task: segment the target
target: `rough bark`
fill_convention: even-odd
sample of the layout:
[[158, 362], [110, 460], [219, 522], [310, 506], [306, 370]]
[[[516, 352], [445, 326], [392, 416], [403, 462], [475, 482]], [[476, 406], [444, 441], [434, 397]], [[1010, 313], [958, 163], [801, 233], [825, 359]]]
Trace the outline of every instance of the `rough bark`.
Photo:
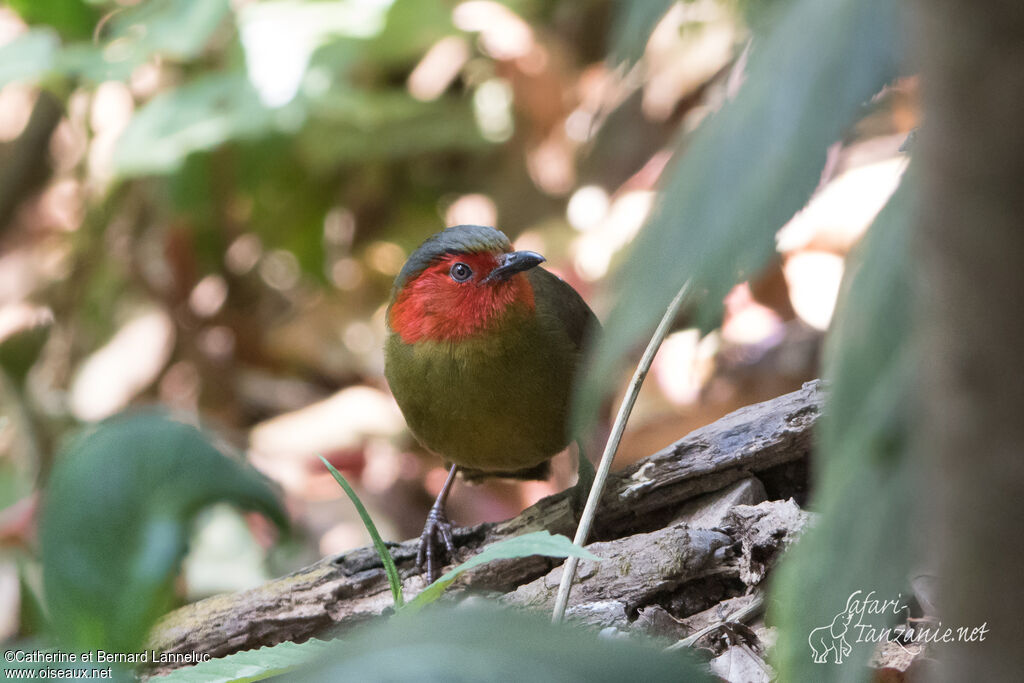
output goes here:
[[1024, 638], [1024, 592], [1017, 588], [1024, 559], [1020, 538], [1020, 494], [1024, 487], [1024, 420], [1020, 420], [1024, 397], [1024, 326], [1020, 313], [1020, 296], [1024, 289], [1024, 192], [1020, 191], [1024, 173], [1024, 8], [1018, 0], [990, 0], [974, 3], [944, 1], [915, 3], [920, 27], [917, 45], [924, 89], [925, 113], [918, 156], [923, 184], [920, 217], [916, 225], [922, 296], [920, 347], [923, 415], [920, 445], [930, 461], [927, 503], [933, 546], [938, 548], [940, 591], [937, 606], [944, 625], [973, 626], [988, 622], [986, 641], [947, 644], [940, 649], [941, 680], [1016, 680], [1023, 666], [1020, 643]]
[[[715, 601], [729, 590], [741, 592], [750, 587], [740, 577], [759, 582], [765, 565], [802, 526], [806, 517], [793, 502], [764, 502], [765, 488], [752, 474], [770, 481], [786, 481], [783, 470], [805, 461], [811, 448], [811, 431], [822, 409], [822, 383], [812, 381], [796, 392], [738, 410], [611, 477], [597, 520], [597, 542], [588, 547], [606, 562], [584, 563], [570, 604], [575, 615], [592, 623], [613, 624], [635, 618], [640, 607], [657, 603], [683, 614], [707, 608], [706, 593]], [[216, 656], [345, 628], [377, 616], [392, 604], [382, 565], [371, 546], [324, 559], [307, 568], [245, 592], [203, 600], [170, 613], [155, 627], [149, 647], [162, 652], [204, 652]], [[551, 586], [557, 587], [560, 561], [537, 557], [491, 563], [471, 572], [449, 590], [454, 593], [471, 589], [507, 595], [505, 601], [530, 605], [547, 605]], [[575, 523], [567, 492], [544, 499], [509, 521], [457, 529], [454, 538], [465, 558], [493, 541], [539, 529], [572, 535]], [[414, 574], [415, 540], [391, 545], [408, 596], [422, 588], [424, 579]], [[772, 523], [778, 527], [763, 534], [758, 529]], [[717, 584], [714, 591], [699, 590], [710, 582]], [[781, 488], [776, 497], [789, 497]]]

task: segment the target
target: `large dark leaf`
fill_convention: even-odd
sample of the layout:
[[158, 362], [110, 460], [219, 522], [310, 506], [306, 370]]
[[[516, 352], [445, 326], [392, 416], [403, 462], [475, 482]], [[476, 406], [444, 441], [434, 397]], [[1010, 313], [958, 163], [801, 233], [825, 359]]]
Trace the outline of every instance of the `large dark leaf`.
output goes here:
[[415, 681], [419, 683], [463, 681], [592, 681], [687, 681], [693, 683], [714, 680], [684, 654], [668, 653], [640, 640], [604, 639], [592, 632], [566, 624], [552, 625], [549, 616], [491, 607], [434, 608], [408, 618], [396, 618], [375, 625], [345, 639], [331, 655], [324, 658], [318, 666], [295, 673], [291, 679], [305, 681]]
[[184, 553], [191, 519], [201, 508], [221, 500], [262, 512], [284, 526], [285, 516], [268, 482], [252, 468], [219, 452], [197, 429], [150, 412], [112, 418], [80, 435], [61, 456], [46, 493], [40, 533], [46, 601], [53, 631], [63, 644], [83, 650], [96, 649], [131, 652], [141, 649], [150, 625], [170, 606], [172, 582]]
[[[600, 378], [617, 376], [612, 371], [628, 349], [647, 337], [676, 291], [690, 278], [696, 292], [706, 292], [701, 319], [706, 324], [717, 315], [722, 298], [734, 284], [755, 275], [774, 252], [774, 234], [805, 203], [817, 184], [827, 149], [862, 114], [867, 101], [898, 73], [901, 39], [900, 4], [885, 0], [799, 0], [786, 9], [767, 34], [755, 37], [746, 80], [737, 96], [697, 130], [668, 168], [658, 204], [618, 276], [620, 294], [597, 350], [596, 369], [581, 395], [600, 397]], [[585, 402], [580, 405], [585, 413], [595, 406]]]
[[875, 644], [866, 641], [867, 626], [884, 628], [898, 617], [892, 609], [883, 614], [853, 615], [844, 635], [852, 650], [838, 666], [831, 655], [827, 664], [814, 664], [808, 639], [814, 629], [831, 625], [857, 590], [861, 599], [873, 591], [879, 600], [899, 599], [908, 602], [907, 578], [913, 553], [912, 520], [920, 477], [915, 475], [915, 461], [907, 452], [912, 362], [910, 339], [911, 263], [907, 241], [913, 207], [912, 178], [906, 180], [874, 223], [844, 283], [836, 320], [826, 351], [826, 376], [832, 380], [826, 413], [822, 421], [813, 504], [821, 518], [791, 552], [780, 569], [772, 610], [782, 634], [776, 652], [780, 680], [869, 681], [870, 671], [865, 664]]

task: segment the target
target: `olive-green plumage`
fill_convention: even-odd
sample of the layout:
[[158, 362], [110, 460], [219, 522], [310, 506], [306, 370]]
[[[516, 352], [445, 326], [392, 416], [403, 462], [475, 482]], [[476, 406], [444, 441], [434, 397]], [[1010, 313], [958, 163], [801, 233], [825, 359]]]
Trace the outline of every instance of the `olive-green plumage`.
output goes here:
[[[452, 340], [423, 339], [409, 344], [392, 328], [386, 343], [386, 378], [412, 432], [426, 448], [461, 468], [499, 475], [539, 466], [566, 447], [571, 440], [567, 426], [572, 385], [587, 334], [598, 327], [596, 318], [578, 293], [561, 279], [536, 266], [515, 277], [525, 277], [532, 289], [534, 307], [514, 306], [493, 318], [486, 328], [467, 338]], [[477, 226], [457, 226], [431, 237], [411, 258], [396, 281], [391, 305], [402, 290], [425, 269], [446, 255], [477, 252], [510, 253], [511, 245], [501, 232]]]

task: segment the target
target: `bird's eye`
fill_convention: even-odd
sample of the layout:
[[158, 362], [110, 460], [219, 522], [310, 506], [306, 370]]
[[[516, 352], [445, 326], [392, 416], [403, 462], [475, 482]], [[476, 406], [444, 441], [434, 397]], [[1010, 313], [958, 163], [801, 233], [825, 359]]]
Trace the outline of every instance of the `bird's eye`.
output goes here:
[[470, 278], [473, 274], [472, 270], [469, 266], [462, 262], [458, 262], [453, 264], [450, 270], [450, 277], [457, 282], [464, 282]]

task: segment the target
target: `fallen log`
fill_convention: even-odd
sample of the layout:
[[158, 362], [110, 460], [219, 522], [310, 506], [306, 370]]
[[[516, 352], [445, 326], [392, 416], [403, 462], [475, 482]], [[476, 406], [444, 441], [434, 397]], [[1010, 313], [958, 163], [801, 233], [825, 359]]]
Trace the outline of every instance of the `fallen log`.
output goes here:
[[[736, 592], [743, 593], [743, 580], [760, 582], [766, 568], [743, 560], [745, 536], [770, 511], [739, 504], [732, 511], [745, 510], [746, 517], [728, 512], [729, 505], [753, 502], [749, 495], [764, 495], [761, 482], [786, 481], [785, 468], [805, 464], [812, 445], [811, 432], [821, 413], [823, 394], [821, 381], [813, 381], [792, 393], [736, 411], [611, 476], [596, 519], [592, 551], [606, 559], [607, 569], [582, 568], [570, 613], [593, 623], [618, 622], [618, 607], [612, 606], [613, 618], [591, 606], [610, 602], [621, 606], [625, 620], [635, 618], [638, 609], [658, 601], [671, 601], [674, 611], [683, 615], [697, 612], [730, 595], [719, 595], [722, 580], [734, 581]], [[238, 651], [332, 633], [372, 619], [391, 607], [391, 596], [381, 562], [371, 546], [334, 556], [248, 591], [204, 599], [169, 613], [153, 629], [148, 647], [166, 653], [207, 653], [217, 658]], [[557, 586], [560, 560], [535, 557], [490, 563], [468, 573], [448, 590], [453, 594], [469, 590], [506, 594], [507, 602], [547, 606], [550, 582]], [[455, 542], [464, 557], [495, 541], [541, 529], [571, 536], [576, 526], [569, 495], [565, 492], [544, 499], [509, 521], [456, 529]], [[402, 576], [404, 593], [411, 596], [423, 587], [423, 579], [413, 571], [417, 541], [389, 544]], [[780, 546], [797, 533], [806, 518], [791, 501], [783, 517], [790, 526], [773, 536]], [[702, 596], [701, 581], [711, 578], [719, 584]], [[793, 493], [768, 487], [772, 498], [788, 498]], [[695, 514], [705, 528], [721, 521], [725, 529], [696, 528]], [[703, 505], [694, 498], [722, 490]]]

